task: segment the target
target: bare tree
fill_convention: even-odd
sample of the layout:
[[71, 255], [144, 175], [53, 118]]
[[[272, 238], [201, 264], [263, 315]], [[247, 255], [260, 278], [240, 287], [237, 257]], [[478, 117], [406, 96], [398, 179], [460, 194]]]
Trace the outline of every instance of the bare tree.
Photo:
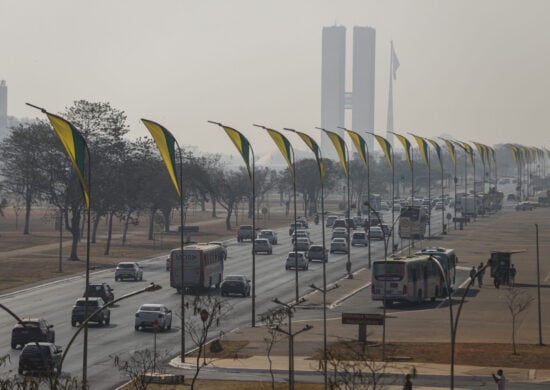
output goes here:
[[[196, 359], [196, 369], [191, 384], [191, 390], [193, 390], [201, 368], [206, 364], [205, 348], [208, 341], [209, 332], [220, 325], [220, 321], [226, 316], [230, 309], [230, 306], [226, 300], [222, 300], [219, 296], [205, 295], [195, 295], [193, 297], [191, 317], [185, 321], [185, 331], [189, 336], [197, 348]], [[177, 314], [181, 317], [181, 312]], [[201, 365], [201, 357], [203, 361]]]
[[150, 374], [154, 371], [160, 374], [164, 374], [166, 370], [155, 362], [166, 359], [168, 356], [167, 351], [161, 354], [157, 352], [156, 355], [148, 349], [135, 351], [130, 357], [129, 360], [123, 360], [118, 356], [111, 356], [115, 367], [129, 378], [133, 389], [138, 390], [146, 390], [148, 386], [152, 383], [153, 378]]
[[285, 320], [288, 316], [288, 310], [282, 307], [278, 307], [260, 316], [260, 321], [266, 325], [266, 329], [269, 335], [263, 339], [266, 346], [267, 356], [269, 363], [269, 369], [271, 380], [272, 390], [275, 390], [275, 379], [273, 371], [273, 366], [271, 357], [271, 353], [274, 346], [283, 336], [280, 332], [276, 330], [277, 327], [282, 325]]
[[520, 314], [528, 309], [531, 303], [535, 299], [526, 291], [511, 287], [508, 291], [505, 297], [506, 304], [510, 312], [512, 319], [512, 336], [513, 354], [516, 355], [517, 354], [516, 343], [516, 326], [517, 320]]

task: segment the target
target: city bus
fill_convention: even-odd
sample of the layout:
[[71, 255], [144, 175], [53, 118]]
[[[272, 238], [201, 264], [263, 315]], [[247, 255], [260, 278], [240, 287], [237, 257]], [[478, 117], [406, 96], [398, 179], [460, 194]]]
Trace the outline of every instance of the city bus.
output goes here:
[[395, 302], [408, 302], [419, 303], [427, 299], [434, 301], [441, 293], [441, 285], [440, 270], [433, 260], [428, 255], [413, 255], [415, 256], [397, 257], [388, 258], [386, 261], [374, 261], [372, 269], [371, 292], [372, 300], [381, 300], [387, 308]]
[[401, 239], [423, 239], [425, 234], [428, 217], [426, 208], [422, 206], [406, 206], [401, 208], [399, 219], [399, 227], [398, 232]]
[[[416, 253], [418, 255], [432, 255], [438, 259], [444, 271], [446, 280], [447, 280], [452, 291], [453, 287], [455, 283], [456, 275], [456, 266], [458, 262], [458, 258], [455, 253], [454, 249], [445, 248], [441, 247], [427, 247]], [[441, 292], [445, 297], [447, 294], [445, 283], [445, 279], [441, 275], [441, 286], [443, 286]]]
[[[219, 288], [223, 278], [224, 262], [223, 248], [219, 245], [202, 243], [185, 246], [183, 250], [183, 264], [184, 274], [183, 289], [190, 291], [197, 291], [203, 289], [208, 289], [212, 287]], [[178, 293], [182, 290], [181, 275], [182, 263], [181, 248], [171, 250], [169, 261], [170, 263], [170, 286], [177, 289]]]

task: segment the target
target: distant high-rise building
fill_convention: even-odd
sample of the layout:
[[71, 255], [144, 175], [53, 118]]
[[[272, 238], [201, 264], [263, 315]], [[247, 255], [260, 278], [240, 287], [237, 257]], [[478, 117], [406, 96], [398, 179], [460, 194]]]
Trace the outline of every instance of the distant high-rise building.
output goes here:
[[370, 27], [360, 27], [356, 26], [353, 30], [353, 60], [352, 115], [352, 126], [353, 130], [361, 134], [367, 142], [369, 152], [373, 152], [373, 146], [374, 140], [372, 136], [364, 134], [367, 132], [374, 132], [375, 66], [376, 30]]
[[[343, 26], [323, 27], [322, 60], [321, 127], [343, 136], [343, 131], [338, 127], [345, 127], [345, 109], [352, 109], [352, 125], [348, 126], [363, 136], [371, 153], [373, 149], [373, 138], [365, 133], [374, 131], [375, 62], [376, 30], [370, 27], [353, 27], [353, 65], [352, 92], [345, 92], [346, 28]], [[321, 139], [321, 148], [325, 157], [337, 160], [337, 155], [333, 145], [324, 133]]]
[[[322, 79], [321, 102], [321, 128], [342, 134], [342, 130], [337, 128], [345, 125], [345, 68], [346, 46], [346, 28], [342, 26], [323, 27], [322, 40]], [[324, 157], [334, 159], [338, 158], [336, 152], [329, 138], [323, 133], [321, 139], [321, 148]]]
[[5, 132], [7, 129], [7, 118], [8, 120], [7, 114], [8, 116], [7, 109], [7, 85], [5, 80], [1, 80], [0, 83], [0, 128], [1, 132]]

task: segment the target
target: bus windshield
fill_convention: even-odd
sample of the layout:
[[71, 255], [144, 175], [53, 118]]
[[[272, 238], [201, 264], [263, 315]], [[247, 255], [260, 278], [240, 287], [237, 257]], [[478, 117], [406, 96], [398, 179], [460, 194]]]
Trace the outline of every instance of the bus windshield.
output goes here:
[[401, 262], [394, 262], [389, 261], [385, 262], [375, 262], [373, 266], [373, 275], [376, 280], [401, 280], [404, 276], [405, 264]]

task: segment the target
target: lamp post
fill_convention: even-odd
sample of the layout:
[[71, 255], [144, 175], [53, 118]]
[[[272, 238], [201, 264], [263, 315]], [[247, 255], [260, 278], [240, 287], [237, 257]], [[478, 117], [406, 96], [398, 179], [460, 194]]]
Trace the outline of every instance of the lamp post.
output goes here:
[[[58, 372], [61, 372], [62, 367], [63, 363], [68, 351], [72, 345], [72, 344], [82, 329], [86, 329], [89, 322], [93, 317], [102, 311], [106, 308], [118, 302], [123, 300], [145, 292], [153, 292], [161, 289], [162, 286], [152, 283], [150, 285], [142, 289], [129, 293], [118, 298], [110, 302], [105, 304], [101, 307], [96, 310], [91, 314], [81, 323], [76, 331], [71, 338], [67, 346], [64, 350], [59, 366]], [[184, 332], [183, 328], [181, 332]]]
[[303, 299], [296, 303], [291, 305], [283, 303], [278, 299], [276, 298], [271, 301], [282, 306], [287, 310], [288, 318], [289, 320], [288, 331], [283, 330], [277, 325], [275, 328], [275, 330], [281, 333], [286, 334], [289, 338], [289, 390], [294, 390], [294, 337], [299, 334], [305, 331], [309, 330], [313, 328], [311, 325], [307, 324], [300, 330], [292, 334], [292, 312], [295, 306], [300, 303], [304, 301]]
[[326, 293], [339, 287], [337, 283], [327, 290], [326, 283], [324, 283], [324, 288], [322, 289], [311, 283], [310, 287], [322, 293], [323, 295], [323, 359], [324, 389], [326, 390], [328, 385], [327, 362], [327, 335], [326, 300]]

